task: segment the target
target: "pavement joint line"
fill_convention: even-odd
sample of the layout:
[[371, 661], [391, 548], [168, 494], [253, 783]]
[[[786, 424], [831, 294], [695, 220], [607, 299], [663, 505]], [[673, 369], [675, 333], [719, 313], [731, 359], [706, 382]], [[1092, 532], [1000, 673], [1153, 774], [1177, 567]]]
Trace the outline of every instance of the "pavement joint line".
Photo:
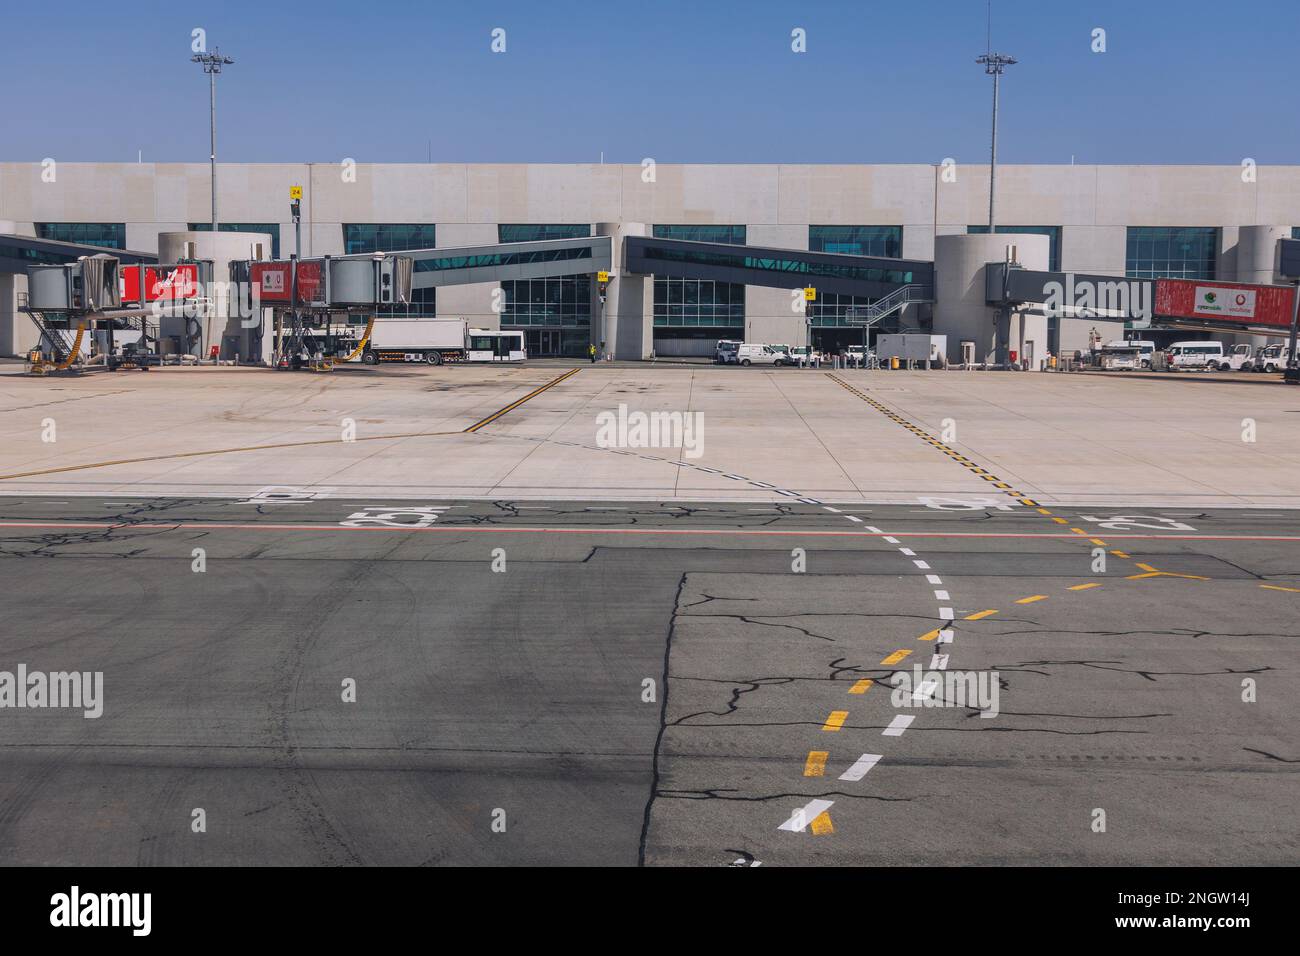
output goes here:
[[93, 462], [1, 475], [0, 481], [41, 476], [122, 465], [138, 464], [170, 460], [268, 450], [325, 445], [344, 444], [425, 437], [434, 437], [463, 434], [461, 430], [424, 432], [356, 437], [347, 442], [337, 438], [275, 443], [149, 456]]

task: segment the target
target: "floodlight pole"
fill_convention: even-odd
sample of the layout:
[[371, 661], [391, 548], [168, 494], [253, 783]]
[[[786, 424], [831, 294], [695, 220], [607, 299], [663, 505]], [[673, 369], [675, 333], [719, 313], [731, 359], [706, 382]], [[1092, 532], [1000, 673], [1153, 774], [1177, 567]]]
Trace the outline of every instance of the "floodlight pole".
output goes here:
[[235, 63], [233, 59], [222, 55], [215, 49], [210, 53], [198, 53], [191, 57], [191, 61], [202, 64], [204, 71], [210, 77], [210, 171], [211, 193], [211, 230], [215, 234], [218, 228], [216, 150], [216, 77], [222, 70], [222, 66]]
[[1000, 78], [1006, 66], [1017, 64], [1017, 59], [998, 53], [987, 53], [977, 58], [976, 62], [986, 66], [985, 72], [993, 77], [992, 123], [990, 176], [989, 213], [989, 234], [994, 233], [996, 219], [995, 208], [999, 91]]

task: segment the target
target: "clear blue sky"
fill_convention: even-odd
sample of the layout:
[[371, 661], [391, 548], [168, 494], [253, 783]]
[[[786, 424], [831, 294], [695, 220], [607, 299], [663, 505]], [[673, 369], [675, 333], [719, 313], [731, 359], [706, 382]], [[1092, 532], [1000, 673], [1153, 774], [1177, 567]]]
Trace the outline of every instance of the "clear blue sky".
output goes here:
[[[317, 161], [410, 162], [444, 162], [595, 162], [641, 162], [928, 162], [986, 162], [991, 82], [972, 60], [985, 49], [985, 0], [881, 0], [780, 2], [717, 0], [454, 2], [423, 0], [277, 2], [126, 2], [111, 6], [69, 0], [56, 4], [15, 4], [5, 10], [0, 35], [0, 160], [135, 161], [206, 161], [208, 148], [207, 79], [189, 59], [191, 29], [205, 27], [209, 43], [238, 60], [218, 79], [219, 159], [231, 162]], [[1238, 163], [1247, 156], [1262, 164], [1300, 162], [1299, 80], [1300, 1], [1291, 0], [994, 0], [993, 46], [1019, 57], [1003, 85], [1000, 160], [1016, 163]], [[490, 53], [490, 30], [507, 30], [507, 53]], [[791, 29], [806, 29], [808, 52], [791, 53]], [[1106, 29], [1107, 53], [1090, 51], [1094, 27]]]

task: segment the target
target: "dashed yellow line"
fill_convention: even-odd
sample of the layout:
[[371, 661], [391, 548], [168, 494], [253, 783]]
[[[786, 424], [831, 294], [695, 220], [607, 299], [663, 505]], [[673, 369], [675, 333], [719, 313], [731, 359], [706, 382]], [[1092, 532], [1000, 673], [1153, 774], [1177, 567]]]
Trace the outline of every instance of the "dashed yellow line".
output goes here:
[[1024, 605], [1033, 603], [1044, 600], [1049, 596], [1046, 595], [1034, 595], [1019, 599], [1014, 603]]
[[828, 716], [822, 728], [823, 731], [830, 732], [838, 732], [848, 718], [848, 711], [833, 711]]
[[810, 825], [811, 833], [817, 836], [830, 834], [834, 832], [834, 828], [828, 812], [824, 811], [814, 819]]
[[1094, 582], [1090, 583], [1086, 583], [1068, 587], [1067, 590], [1074, 591], [1082, 591], [1103, 586], [1101, 582]]
[[989, 609], [977, 612], [967, 616], [964, 620], [971, 621], [975, 621], [1000, 613], [995, 609]]
[[940, 633], [940, 629], [936, 628], [920, 636], [917, 640], [926, 641], [932, 641], [936, 640]]
[[857, 681], [848, 691], [851, 694], [866, 694], [874, 684], [874, 680], [865, 678]]
[[1261, 584], [1260, 587], [1264, 589], [1295, 593], [1300, 593], [1300, 588], [1293, 588], [1275, 585]]
[[803, 775], [806, 777], [824, 777], [825, 767], [830, 753], [823, 751], [810, 751], [806, 760]]
[[892, 665], [900, 662], [912, 653], [910, 650], [900, 649], [892, 653], [881, 661], [881, 665]]

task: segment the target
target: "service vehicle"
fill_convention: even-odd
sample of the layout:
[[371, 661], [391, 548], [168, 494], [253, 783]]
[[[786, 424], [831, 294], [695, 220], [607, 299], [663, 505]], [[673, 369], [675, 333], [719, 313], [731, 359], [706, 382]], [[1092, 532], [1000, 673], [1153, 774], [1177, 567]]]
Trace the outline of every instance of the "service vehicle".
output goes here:
[[464, 319], [449, 320], [429, 319], [393, 319], [377, 318], [361, 356], [362, 363], [374, 365], [384, 362], [422, 362], [432, 365], [473, 362], [512, 362], [525, 360], [527, 356], [523, 331], [472, 329]]
[[1140, 370], [1143, 366], [1142, 352], [1140, 348], [1130, 343], [1120, 342], [1103, 346], [1094, 352], [1094, 359], [1098, 368], [1105, 370]]
[[1223, 342], [1204, 340], [1192, 340], [1173, 343], [1167, 351], [1169, 369], [1192, 369], [1217, 370], [1220, 363], [1224, 361]]
[[1252, 370], [1271, 373], [1283, 371], [1290, 365], [1290, 356], [1289, 349], [1282, 344], [1278, 343], [1260, 348]]
[[739, 346], [737, 353], [737, 362], [742, 366], [748, 367], [753, 364], [766, 364], [778, 367], [790, 363], [790, 359], [787, 354], [777, 351], [771, 346], [765, 344], [751, 343], [744, 343]]
[[1140, 364], [1142, 369], [1150, 369], [1156, 348], [1156, 342], [1149, 340], [1131, 339], [1129, 340], [1117, 340], [1107, 343], [1107, 347], [1114, 346], [1131, 346], [1139, 348], [1141, 355], [1141, 360]]
[[737, 340], [720, 340], [717, 344], [715, 352], [715, 363], [720, 364], [735, 364], [737, 361], [737, 352], [739, 348], [743, 343]]
[[1251, 371], [1254, 367], [1255, 351], [1249, 344], [1242, 343], [1231, 346], [1219, 366], [1221, 370]]
[[806, 346], [796, 346], [790, 348], [789, 355], [792, 364], [804, 364], [809, 365], [817, 363], [823, 359], [823, 355], [819, 350]]

